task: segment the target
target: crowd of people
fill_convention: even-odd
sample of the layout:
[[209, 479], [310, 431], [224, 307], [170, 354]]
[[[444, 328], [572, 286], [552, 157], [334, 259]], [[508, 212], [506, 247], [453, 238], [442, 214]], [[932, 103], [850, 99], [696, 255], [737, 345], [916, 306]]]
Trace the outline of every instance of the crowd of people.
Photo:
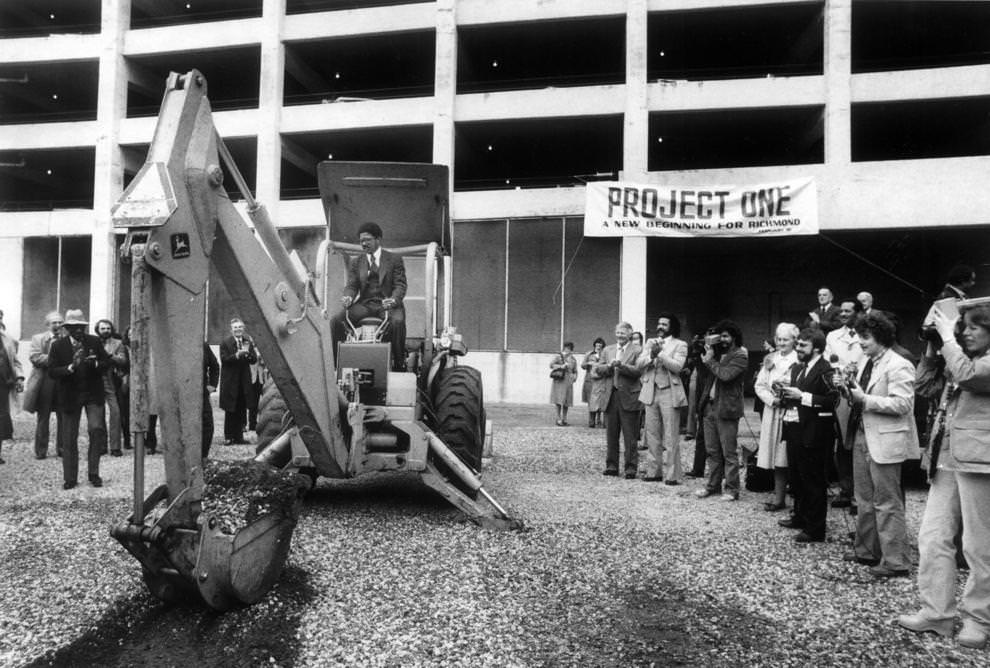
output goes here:
[[[818, 289], [818, 304], [799, 324], [779, 322], [754, 380], [755, 405], [761, 416], [756, 453], [740, 451], [738, 435], [750, 359], [739, 326], [723, 319], [689, 342], [680, 338], [680, 323], [674, 313], [659, 314], [655, 337], [643, 341], [626, 321], [616, 324], [613, 345], [597, 338], [578, 366], [570, 342], [550, 362], [557, 426], [565, 426], [578, 367], [584, 370], [582, 398], [588, 405], [588, 428], [605, 427], [605, 475], [680, 485], [685, 475], [704, 479], [694, 497], [738, 501], [743, 476], [749, 489], [761, 489], [754, 481], [762, 479], [773, 496], [762, 505], [769, 512], [790, 511], [777, 524], [794, 532], [795, 543], [812, 544], [826, 541], [830, 476], [839, 488], [830, 506], [847, 509], [856, 519], [851, 548], [842, 559], [867, 567], [877, 580], [910, 576], [911, 563], [902, 472], [906, 462], [921, 459], [931, 486], [918, 538], [920, 556], [916, 574], [922, 610], [898, 617], [898, 624], [912, 631], [952, 636], [957, 608], [955, 584], [958, 567], [970, 569], [958, 608], [963, 622], [956, 639], [962, 646], [983, 648], [990, 633], [990, 490], [990, 299], [966, 299], [976, 279], [973, 269], [962, 264], [952, 270], [922, 329], [926, 348], [920, 361], [899, 343], [901, 323], [895, 314], [874, 308], [874, 295], [865, 291], [836, 302], [829, 287]], [[682, 473], [681, 440], [696, 439], [692, 470]], [[646, 452], [646, 470], [640, 479], [639, 450]]]
[[[85, 413], [88, 438], [85, 469], [90, 486], [103, 487], [99, 464], [104, 455], [120, 457], [133, 448], [129, 422], [130, 400], [130, 328], [120, 335], [110, 319], [99, 319], [88, 333], [89, 323], [80, 309], [68, 309], [64, 316], [56, 310], [45, 315], [45, 330], [31, 337], [29, 354], [30, 372], [26, 379], [18, 354], [18, 343], [4, 331], [0, 316], [0, 387], [6, 388], [7, 401], [0, 401], [0, 465], [5, 463], [2, 457], [2, 443], [13, 438], [12, 406], [19, 402], [22, 409], [36, 417], [33, 441], [34, 458], [45, 460], [52, 449], [51, 416], [55, 416], [54, 454], [62, 461], [63, 489], [70, 490], [79, 484], [79, 428]], [[240, 317], [230, 320], [230, 334], [219, 343], [220, 361], [204, 341], [202, 457], [207, 458], [213, 438], [213, 413], [210, 395], [219, 388], [218, 405], [224, 412], [224, 445], [244, 444], [248, 433], [256, 429], [258, 400], [268, 372]], [[145, 452], [153, 455], [158, 452], [157, 413], [154, 380], [149, 381], [149, 430], [144, 434]]]

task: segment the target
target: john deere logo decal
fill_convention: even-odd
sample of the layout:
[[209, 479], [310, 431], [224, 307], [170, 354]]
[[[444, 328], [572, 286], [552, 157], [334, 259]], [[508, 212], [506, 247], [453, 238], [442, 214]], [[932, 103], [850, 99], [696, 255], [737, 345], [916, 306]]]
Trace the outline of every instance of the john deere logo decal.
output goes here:
[[191, 252], [188, 233], [177, 233], [171, 235], [171, 254], [174, 259], [182, 259], [190, 256]]

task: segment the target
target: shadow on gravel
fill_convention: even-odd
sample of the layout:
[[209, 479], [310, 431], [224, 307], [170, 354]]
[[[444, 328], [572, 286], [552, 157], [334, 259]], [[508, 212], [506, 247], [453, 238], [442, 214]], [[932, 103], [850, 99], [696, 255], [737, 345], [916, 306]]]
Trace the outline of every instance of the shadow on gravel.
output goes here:
[[310, 585], [308, 572], [288, 565], [274, 589], [258, 604], [220, 614], [199, 606], [166, 606], [145, 593], [118, 601], [114, 608], [92, 623], [96, 627], [73, 642], [28, 664], [29, 667], [52, 666], [78, 667], [183, 666], [211, 667], [271, 665], [272, 657], [281, 668], [295, 665], [301, 643], [297, 637], [303, 613], [316, 593]]
[[[615, 627], [627, 636], [624, 643], [626, 650], [623, 660], [626, 665], [686, 666], [738, 665], [738, 648], [745, 648], [748, 652], [773, 656], [772, 634], [766, 630], [771, 620], [734, 608], [728, 608], [720, 603], [699, 601], [699, 595], [672, 588], [653, 591], [628, 591], [623, 597], [625, 608]], [[730, 648], [735, 657], [721, 654]]]
[[398, 473], [373, 473], [350, 479], [337, 480], [321, 479], [316, 487], [306, 494], [305, 503], [309, 509], [333, 506], [334, 510], [349, 508], [355, 509], [397, 507], [409, 509], [410, 514], [441, 511], [451, 507], [444, 499], [424, 484], [416, 474], [407, 472]]

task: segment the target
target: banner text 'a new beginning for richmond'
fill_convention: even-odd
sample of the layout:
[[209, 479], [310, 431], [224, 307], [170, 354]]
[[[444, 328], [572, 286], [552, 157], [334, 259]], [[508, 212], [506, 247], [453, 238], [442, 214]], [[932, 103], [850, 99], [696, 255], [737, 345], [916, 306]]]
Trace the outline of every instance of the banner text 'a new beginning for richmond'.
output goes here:
[[670, 186], [621, 182], [595, 182], [587, 184], [584, 229], [585, 236], [606, 237], [641, 236], [692, 237], [736, 237], [817, 234], [819, 230], [817, 196], [814, 180], [809, 178], [740, 186]]

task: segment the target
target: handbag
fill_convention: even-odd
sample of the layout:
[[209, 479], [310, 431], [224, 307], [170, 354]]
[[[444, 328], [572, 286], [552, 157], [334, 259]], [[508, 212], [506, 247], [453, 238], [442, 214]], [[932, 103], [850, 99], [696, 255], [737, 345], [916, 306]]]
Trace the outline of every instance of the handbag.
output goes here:
[[559, 380], [564, 379], [566, 373], [564, 369], [558, 368], [559, 369], [554, 369], [550, 371], [550, 378], [555, 380]]

